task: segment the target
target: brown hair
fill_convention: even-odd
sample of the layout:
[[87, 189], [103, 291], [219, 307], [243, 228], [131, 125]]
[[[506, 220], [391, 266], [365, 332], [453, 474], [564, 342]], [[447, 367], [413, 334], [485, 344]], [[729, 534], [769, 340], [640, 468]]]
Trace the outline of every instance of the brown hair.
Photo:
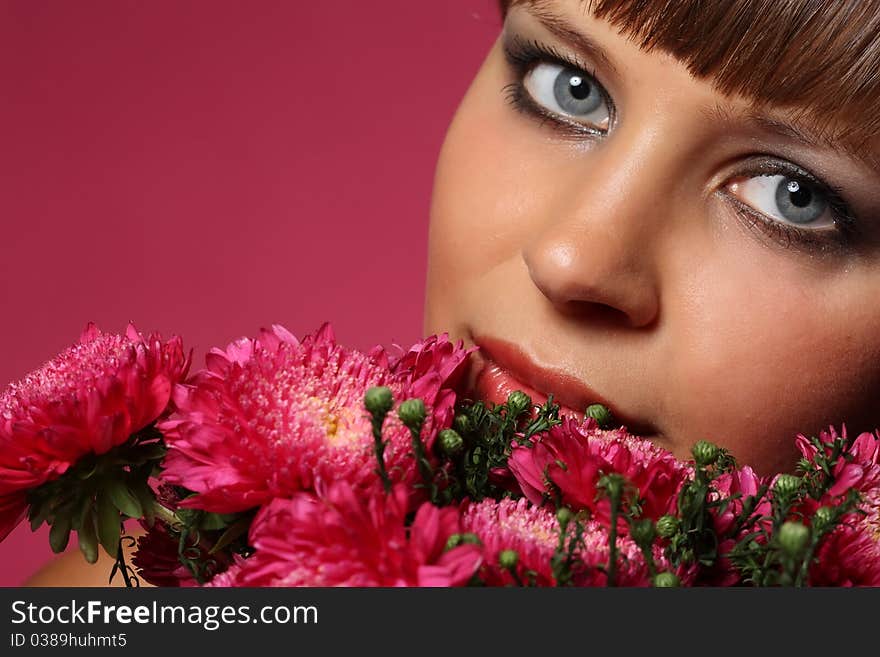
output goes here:
[[[880, 130], [880, 0], [581, 0], [584, 10], [616, 27], [619, 33], [632, 37], [645, 52], [655, 48], [675, 56], [696, 78], [711, 79], [715, 88], [724, 95], [738, 94], [753, 101], [756, 106], [771, 104], [791, 110], [794, 119], [804, 122], [835, 145], [857, 151]], [[555, 2], [546, 0], [499, 0], [503, 16], [512, 6], [529, 5], [536, 11], [548, 10]]]

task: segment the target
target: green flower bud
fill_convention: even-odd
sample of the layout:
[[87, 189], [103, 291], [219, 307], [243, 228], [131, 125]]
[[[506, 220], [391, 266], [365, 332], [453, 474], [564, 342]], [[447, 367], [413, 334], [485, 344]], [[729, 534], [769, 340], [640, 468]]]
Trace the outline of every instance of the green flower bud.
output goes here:
[[680, 521], [675, 517], [671, 515], [664, 515], [656, 522], [656, 530], [658, 535], [663, 538], [671, 538], [679, 531]]
[[779, 530], [778, 537], [779, 544], [786, 553], [794, 557], [800, 556], [806, 548], [810, 538], [810, 529], [801, 523], [796, 521], [788, 521], [783, 523]]
[[460, 453], [464, 446], [464, 441], [459, 433], [452, 429], [445, 429], [440, 432], [438, 437], [439, 439], [441, 449], [447, 456], [454, 456]]
[[623, 492], [624, 482], [624, 478], [619, 474], [614, 473], [601, 477], [598, 483], [598, 486], [604, 489], [607, 494], [610, 498], [617, 498], [619, 499]]
[[574, 513], [567, 507], [561, 507], [557, 510], [556, 515], [557, 521], [559, 522], [560, 526], [565, 527], [569, 524], [574, 517]]
[[500, 552], [499, 555], [499, 564], [503, 569], [508, 570], [515, 568], [518, 562], [518, 553], [514, 550], [508, 549]]
[[391, 389], [385, 386], [372, 387], [366, 391], [365, 398], [365, 405], [369, 413], [373, 415], [383, 416], [389, 412], [393, 406], [393, 397]]
[[510, 393], [507, 400], [507, 404], [510, 410], [517, 416], [525, 410], [530, 408], [532, 404], [532, 401], [530, 397], [522, 391], [517, 390]]
[[601, 404], [592, 404], [585, 409], [585, 417], [593, 418], [598, 424], [601, 429], [610, 429], [614, 424], [614, 420], [613, 416], [608, 408]]
[[420, 429], [425, 420], [426, 414], [426, 410], [423, 400], [416, 398], [406, 400], [400, 404], [398, 411], [398, 415], [403, 424], [409, 428], [416, 430]]
[[813, 523], [818, 530], [823, 531], [828, 528], [834, 521], [834, 510], [829, 507], [819, 507], [814, 514]]
[[782, 474], [777, 479], [774, 485], [774, 490], [777, 494], [785, 496], [793, 495], [800, 489], [801, 483], [801, 478], [788, 474]]
[[460, 435], [466, 435], [472, 431], [472, 423], [467, 415], [463, 414], [454, 416], [453, 427]]
[[447, 541], [445, 548], [446, 551], [453, 549], [457, 547], [462, 544], [462, 534], [456, 533], [450, 535]]
[[461, 534], [461, 542], [465, 544], [469, 544], [480, 545], [481, 543], [480, 539], [476, 534], [468, 532], [468, 533]]
[[668, 572], [660, 572], [655, 575], [653, 579], [653, 586], [659, 588], [674, 588], [680, 586], [680, 580], [674, 573]]
[[719, 449], [715, 444], [702, 440], [696, 443], [692, 449], [692, 453], [698, 466], [707, 466], [715, 463], [719, 455]]
[[649, 519], [641, 519], [633, 522], [631, 529], [631, 536], [635, 543], [641, 547], [650, 545], [653, 541], [656, 535], [653, 521]]

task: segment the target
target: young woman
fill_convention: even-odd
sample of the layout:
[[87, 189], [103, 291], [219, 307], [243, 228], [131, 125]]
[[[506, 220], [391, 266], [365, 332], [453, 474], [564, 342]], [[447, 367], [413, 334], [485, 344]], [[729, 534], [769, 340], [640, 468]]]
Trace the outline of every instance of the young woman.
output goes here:
[[[596, 401], [608, 405], [621, 422], [684, 458], [695, 440], [711, 439], [763, 474], [795, 467], [793, 436], [845, 422], [851, 432], [880, 426], [880, 182], [880, 142], [876, 137], [880, 88], [880, 1], [817, 0], [781, 3], [770, 0], [515, 0], [503, 3], [504, 27], [453, 120], [438, 164], [432, 208], [424, 334], [444, 332], [481, 347], [467, 382], [471, 393], [496, 401], [513, 388], [529, 389], [537, 401], [547, 392], [575, 412]], [[106, 583], [106, 569], [86, 569], [77, 553], [50, 566], [32, 583]]]
[[764, 475], [795, 468], [793, 436], [845, 423], [849, 431], [880, 427], [880, 137], [880, 2], [737, 0], [712, 1], [518, 0], [503, 3], [505, 27], [457, 112], [439, 161], [431, 217], [425, 333], [446, 330], [479, 346], [489, 365], [476, 390], [483, 396], [526, 384], [579, 411], [594, 400], [607, 403], [623, 423], [684, 458], [696, 440], [712, 439]]

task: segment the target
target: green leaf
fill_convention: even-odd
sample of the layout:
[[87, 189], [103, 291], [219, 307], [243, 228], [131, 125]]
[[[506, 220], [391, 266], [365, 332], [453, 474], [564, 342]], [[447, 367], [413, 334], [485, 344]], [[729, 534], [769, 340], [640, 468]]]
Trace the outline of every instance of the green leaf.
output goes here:
[[84, 481], [90, 478], [94, 475], [97, 470], [98, 466], [98, 461], [93, 461], [92, 463], [84, 464], [78, 467], [76, 474], [78, 478]]
[[97, 505], [97, 523], [98, 537], [102, 546], [109, 555], [115, 559], [118, 555], [119, 543], [119, 539], [121, 532], [121, 521], [119, 512], [109, 495], [104, 492], [98, 494]]
[[227, 529], [219, 538], [216, 544], [210, 549], [209, 554], [214, 554], [223, 549], [235, 540], [247, 532], [253, 519], [249, 514], [240, 518]]
[[42, 500], [34, 503], [30, 507], [28, 516], [30, 521], [30, 526], [32, 531], [36, 531], [48, 518], [51, 510], [51, 505], [49, 500]]
[[69, 515], [65, 514], [66, 515], [56, 516], [55, 521], [51, 527], [49, 535], [49, 543], [54, 553], [62, 553], [68, 545], [71, 528], [71, 519]]
[[80, 550], [88, 563], [94, 564], [97, 560], [98, 556], [98, 546], [95, 528], [95, 518], [93, 513], [86, 513], [77, 532]]
[[111, 480], [108, 485], [106, 491], [116, 508], [121, 512], [131, 518], [141, 518], [144, 514], [142, 505], [136, 496], [131, 492], [126, 484], [118, 480]]
[[199, 528], [206, 531], [223, 529], [236, 519], [236, 514], [227, 514], [209, 513], [211, 512], [205, 514], [198, 524]]
[[164, 445], [160, 443], [142, 446], [138, 451], [138, 460], [142, 462], [160, 460], [166, 456], [167, 449]]
[[151, 527], [155, 520], [154, 502], [155, 504], [155, 496], [152, 490], [145, 481], [137, 481], [133, 483], [132, 491], [136, 496], [143, 512], [143, 516]]

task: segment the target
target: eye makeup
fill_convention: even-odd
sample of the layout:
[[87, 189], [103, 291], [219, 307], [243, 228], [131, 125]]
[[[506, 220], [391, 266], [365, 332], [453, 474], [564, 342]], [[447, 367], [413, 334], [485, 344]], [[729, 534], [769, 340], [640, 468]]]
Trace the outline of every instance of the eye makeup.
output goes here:
[[[613, 100], [601, 82], [597, 70], [576, 56], [536, 39], [526, 39], [516, 34], [506, 33], [502, 43], [504, 56], [513, 80], [501, 90], [513, 109], [537, 123], [540, 128], [550, 130], [555, 136], [572, 141], [601, 141], [609, 136], [616, 122], [617, 111]], [[834, 224], [832, 228], [810, 229], [771, 216], [753, 207], [727, 189], [730, 180], [715, 193], [727, 202], [738, 218], [750, 229], [757, 228], [767, 237], [784, 248], [816, 255], [842, 254], [855, 249], [862, 237], [861, 224], [846, 201], [843, 190], [822, 180], [800, 166], [772, 155], [763, 153], [750, 156], [736, 172], [738, 178], [752, 178], [760, 176], [783, 176], [792, 189], [811, 189], [826, 202], [826, 210]], [[582, 77], [600, 93], [606, 104], [610, 118], [606, 130], [566, 114], [555, 111], [538, 102], [526, 87], [525, 80], [534, 69], [543, 64], [555, 64]]]
[[609, 94], [598, 80], [596, 72], [578, 58], [565, 55], [551, 45], [535, 40], [524, 40], [516, 35], [504, 41], [504, 53], [509, 66], [515, 74], [515, 81], [505, 87], [504, 92], [511, 105], [518, 111], [532, 118], [540, 121], [542, 125], [549, 127], [559, 136], [564, 138], [579, 139], [586, 137], [602, 137], [608, 135], [608, 130], [592, 126], [573, 117], [555, 112], [536, 102], [534, 98], [527, 90], [524, 83], [526, 76], [538, 65], [543, 63], [556, 64], [564, 68], [578, 71], [590, 84], [594, 85], [603, 98], [608, 109], [610, 117], [609, 125], [613, 125], [615, 118], [615, 108]]

